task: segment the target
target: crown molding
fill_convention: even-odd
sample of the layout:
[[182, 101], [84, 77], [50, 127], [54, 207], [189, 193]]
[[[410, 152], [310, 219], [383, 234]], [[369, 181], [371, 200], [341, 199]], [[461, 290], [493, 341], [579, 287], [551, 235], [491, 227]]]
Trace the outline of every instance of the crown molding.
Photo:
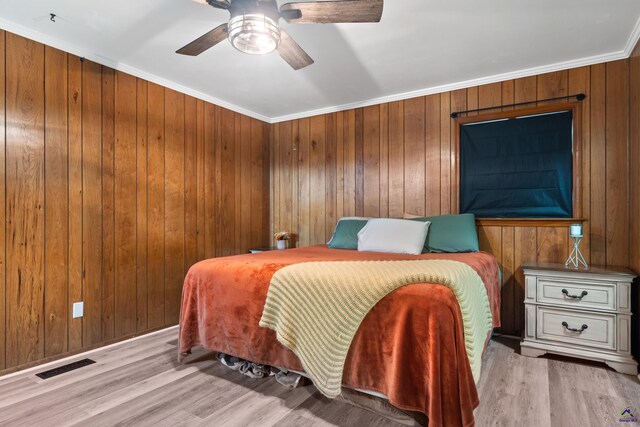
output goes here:
[[414, 91], [405, 92], [377, 98], [297, 113], [270, 118], [270, 123], [275, 123], [358, 108], [440, 93], [462, 89], [509, 80], [586, 66], [629, 58], [640, 39], [640, 17], [639, 17], [627, 41], [623, 50], [546, 65], [478, 78], [460, 82], [431, 87]]
[[640, 39], [640, 17], [637, 21], [623, 49], [619, 51], [535, 67], [442, 85], [349, 103], [274, 117], [267, 116], [206, 94], [131, 66], [126, 65], [62, 41], [58, 39], [4, 19], [0, 17], [0, 28], [19, 35], [87, 59], [97, 63], [183, 93], [233, 111], [271, 124], [369, 106], [462, 89], [509, 80], [585, 66], [629, 58]]
[[624, 49], [625, 57], [630, 57], [637, 44], [640, 39], [640, 17], [636, 22], [636, 23], [628, 39]]
[[98, 54], [79, 47], [73, 44], [62, 41], [56, 38], [13, 22], [0, 17], [0, 29], [7, 31], [80, 57], [148, 81], [219, 106], [250, 117], [269, 123], [271, 122], [270, 118], [248, 109], [244, 108], [166, 79], [131, 66], [124, 64], [102, 56]]
[[341, 111], [408, 99], [462, 89], [509, 80], [537, 75], [618, 60], [628, 58], [626, 51], [615, 52], [541, 66], [474, 79], [412, 91], [346, 104], [271, 118], [270, 122], [275, 123]]

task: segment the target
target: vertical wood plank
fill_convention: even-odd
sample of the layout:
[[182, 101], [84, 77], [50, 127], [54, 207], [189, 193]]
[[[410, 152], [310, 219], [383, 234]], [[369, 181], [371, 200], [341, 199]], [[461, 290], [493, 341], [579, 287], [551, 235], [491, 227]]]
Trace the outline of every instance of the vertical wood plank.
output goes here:
[[[581, 103], [581, 133], [582, 137], [580, 150], [582, 157], [581, 161], [582, 173], [581, 191], [582, 199], [582, 213], [574, 213], [574, 216], [579, 217], [590, 218], [591, 198], [591, 96], [587, 96]], [[590, 90], [590, 67], [582, 67], [569, 70], [569, 94], [575, 94], [582, 93], [589, 94]], [[590, 221], [583, 222], [583, 231], [584, 237], [581, 246], [581, 250], [587, 262], [590, 263], [590, 245], [591, 225]]]
[[355, 109], [344, 112], [343, 144], [344, 150], [344, 181], [345, 193], [343, 197], [343, 202], [344, 216], [356, 216], [356, 130]]
[[147, 82], [137, 78], [136, 115], [136, 149], [137, 187], [136, 207], [137, 217], [136, 231], [137, 275], [136, 281], [137, 331], [143, 331], [148, 328], [148, 230], [148, 153], [148, 134], [147, 119], [148, 115]]
[[6, 366], [12, 367], [44, 357], [44, 202], [44, 46], [40, 44], [12, 34], [6, 33], [6, 117], [10, 125], [6, 129], [6, 203], [7, 261], [6, 308], [8, 329], [6, 333]]
[[115, 253], [116, 249], [115, 228], [115, 134], [115, 71], [104, 66], [102, 70], [102, 184], [102, 266], [101, 270], [102, 290], [101, 298], [102, 310], [101, 340], [112, 340], [115, 336], [115, 320], [116, 264]]
[[325, 232], [326, 226], [325, 221], [326, 207], [325, 203], [326, 185], [326, 170], [325, 166], [326, 146], [326, 120], [325, 116], [318, 116], [310, 118], [309, 130], [310, 144], [309, 161], [309, 165], [311, 172], [309, 181], [310, 189], [310, 236], [311, 244], [319, 244], [326, 243], [325, 236]]
[[[501, 96], [502, 100], [503, 105], [515, 104], [515, 84], [514, 80], [509, 80], [501, 82], [502, 92]], [[501, 110], [513, 110], [515, 107], [505, 107]]]
[[516, 331], [515, 326], [515, 306], [520, 303], [515, 300], [515, 272], [516, 268], [515, 261], [515, 232], [514, 227], [502, 227], [502, 234], [501, 238], [502, 242], [501, 252], [502, 258], [501, 262], [502, 268], [501, 312], [501, 329], [503, 333], [513, 333]]
[[590, 226], [590, 249], [591, 263], [595, 265], [605, 265], [607, 257], [606, 252], [606, 180], [605, 173], [607, 152], [606, 147], [606, 65], [600, 64], [591, 67], [591, 91], [590, 95], [591, 109], [591, 190], [590, 195], [591, 201], [589, 222]]
[[279, 177], [279, 186], [277, 187], [279, 204], [278, 211], [278, 231], [290, 231], [292, 212], [292, 199], [293, 199], [291, 182], [292, 178], [292, 122], [288, 121], [279, 124], [276, 135], [278, 135], [277, 169]]
[[204, 155], [203, 164], [204, 181], [203, 185], [204, 197], [204, 205], [203, 209], [204, 217], [204, 258], [210, 258], [221, 255], [221, 244], [217, 244], [220, 240], [220, 228], [215, 222], [220, 220], [217, 211], [220, 202], [221, 192], [219, 187], [221, 182], [221, 172], [220, 161], [221, 157], [219, 148], [221, 140], [219, 122], [216, 118], [219, 114], [220, 109], [207, 102], [204, 107], [203, 128], [204, 128], [203, 141], [203, 151]]
[[[629, 171], [630, 177], [629, 183], [630, 193], [630, 216], [631, 220], [630, 229], [630, 266], [636, 273], [640, 273], [640, 191], [636, 191], [640, 186], [640, 174], [637, 169], [637, 165], [640, 165], [640, 45], [638, 45], [631, 56], [630, 61], [630, 125], [629, 129], [630, 143], [630, 154], [629, 159], [630, 167]], [[640, 342], [640, 328], [636, 328], [636, 342]]]
[[148, 170], [148, 221], [147, 225], [148, 235], [148, 286], [147, 293], [148, 299], [147, 324], [149, 329], [164, 326], [165, 305], [165, 233], [165, 131], [164, 127], [165, 117], [165, 103], [164, 88], [152, 83], [147, 83], [148, 111], [147, 115], [148, 125], [148, 135], [147, 139], [148, 147], [148, 162], [150, 166]]
[[221, 196], [220, 204], [216, 210], [219, 216], [220, 237], [219, 244], [222, 256], [233, 255], [235, 251], [235, 241], [234, 218], [236, 214], [235, 207], [235, 120], [234, 113], [222, 108], [220, 125], [222, 134], [221, 144], [221, 171], [222, 175], [220, 188]]
[[[250, 148], [251, 168], [250, 173], [251, 179], [250, 183], [251, 199], [251, 241], [250, 243], [252, 247], [260, 247], [269, 245], [264, 239], [263, 221], [264, 217], [268, 215], [268, 209], [266, 205], [268, 202], [268, 189], [263, 186], [263, 173], [269, 164], [263, 156], [265, 144], [269, 149], [269, 144], [263, 140], [263, 124], [257, 120], [252, 119], [250, 125], [251, 129], [250, 142]], [[297, 209], [295, 209], [293, 214], [297, 219]], [[297, 201], [297, 195], [293, 196]]]
[[281, 195], [280, 188], [280, 124], [272, 125], [270, 131], [271, 137], [270, 164], [271, 186], [270, 191], [272, 195], [271, 200], [273, 201], [270, 209], [271, 213], [270, 216], [272, 224], [272, 231], [276, 232], [281, 230], [280, 219], [279, 213], [281, 204], [280, 199]]
[[[325, 167], [325, 235], [323, 239], [323, 243], [329, 241], [337, 221], [336, 214], [336, 175], [337, 171], [336, 160], [336, 148], [337, 142], [336, 113], [326, 115], [326, 144]], [[294, 221], [291, 218], [290, 222]]]
[[568, 247], [568, 233], [566, 227], [537, 227], [537, 261], [544, 263], [564, 263], [568, 255], [567, 249]]
[[82, 88], [82, 136], [83, 164], [82, 168], [83, 190], [83, 291], [82, 295], [84, 303], [83, 334], [83, 347], [98, 344], [102, 339], [102, 288], [101, 284], [102, 274], [102, 146], [102, 119], [101, 115], [102, 101], [101, 97], [102, 89], [102, 66], [86, 60], [83, 63]]
[[300, 142], [298, 148], [299, 158], [298, 162], [299, 196], [299, 246], [309, 246], [311, 243], [310, 228], [310, 162], [310, 120], [306, 118], [299, 121], [299, 138]]
[[389, 217], [401, 218], [405, 212], [404, 203], [404, 101], [397, 101], [389, 104]]
[[6, 142], [5, 138], [6, 134], [5, 87], [5, 32], [0, 29], [0, 100], [4, 100], [0, 104], [0, 343], [2, 347], [0, 349], [0, 370], [6, 368], [6, 264], [7, 257], [6, 250], [6, 206], [5, 202], [6, 188]]
[[[270, 174], [270, 170], [268, 166], [270, 163], [270, 127], [267, 123], [261, 122], [262, 132], [262, 145], [263, 149], [262, 154], [263, 161], [262, 176], [262, 192], [266, 195], [268, 190], [266, 190], [271, 188]], [[272, 234], [269, 225], [269, 218], [266, 214], [262, 216], [262, 240], [262, 245], [266, 245], [271, 239]], [[268, 212], [271, 199], [267, 197], [263, 198], [264, 207], [263, 212]]]
[[482, 226], [478, 228], [479, 250], [488, 252], [494, 255], [500, 264], [500, 268], [503, 269], [501, 264], [502, 258], [502, 231], [500, 226]]
[[525, 286], [524, 274], [521, 266], [526, 263], [532, 262], [536, 262], [537, 256], [537, 243], [536, 228], [532, 227], [515, 227], [514, 245], [515, 243], [514, 252], [515, 252], [514, 263], [516, 270], [514, 278], [515, 283], [514, 288], [514, 331], [521, 332], [524, 328], [524, 308]]
[[358, 216], [364, 216], [364, 131], [364, 112], [362, 108], [355, 109], [354, 136], [354, 142], [355, 146], [354, 150], [355, 156], [355, 213]]
[[222, 112], [222, 108], [217, 106], [212, 109], [213, 115], [211, 119], [212, 127], [212, 144], [210, 148], [211, 166], [209, 173], [211, 176], [206, 177], [206, 182], [211, 182], [211, 186], [214, 196], [211, 201], [211, 210], [209, 211], [207, 221], [211, 224], [212, 236], [212, 240], [209, 244], [211, 247], [211, 252], [216, 254], [213, 256], [222, 256], [224, 243], [222, 235], [222, 216], [220, 212], [222, 202], [223, 168], [222, 170], [223, 160], [222, 149], [223, 141]]
[[449, 96], [443, 97], [440, 94], [425, 96], [425, 204], [424, 213], [427, 215], [439, 215], [441, 210], [441, 192], [445, 183], [441, 181], [442, 177], [441, 172], [441, 147], [442, 143], [441, 138], [441, 120], [440, 111], [442, 98], [449, 100]]
[[380, 217], [380, 106], [376, 105], [363, 108], [363, 213], [365, 217]]
[[240, 174], [241, 194], [240, 227], [242, 231], [240, 253], [247, 253], [251, 247], [252, 203], [251, 176], [251, 119], [247, 116], [241, 116], [240, 130], [241, 132], [240, 144], [241, 150], [240, 156], [241, 163]]
[[[630, 220], [630, 234], [629, 238], [630, 248], [630, 254], [629, 266], [635, 272], [640, 274], [640, 190], [640, 174], [637, 169], [637, 165], [640, 165], [640, 43], [634, 50], [629, 60], [630, 74], [630, 100], [629, 146], [629, 156]], [[640, 343], [640, 323], [637, 306], [631, 308], [636, 314], [632, 321], [632, 352], [638, 360]]]
[[240, 115], [234, 112], [234, 135], [233, 139], [234, 151], [233, 157], [234, 163], [233, 175], [234, 181], [234, 191], [233, 196], [235, 208], [235, 215], [231, 218], [229, 218], [231, 226], [234, 232], [234, 243], [233, 254], [237, 254], [241, 253], [242, 230], [242, 191], [243, 189], [241, 183], [241, 164], [243, 153], [241, 135], [241, 122]]
[[542, 100], [550, 98], [560, 97], [569, 95], [567, 91], [568, 85], [568, 71], [558, 71], [537, 76], [537, 99]]
[[519, 103], [535, 101], [537, 98], [537, 79], [535, 75], [530, 77], [521, 78], [514, 80], [514, 102]]
[[[82, 278], [83, 214], [82, 167], [83, 163], [82, 147], [82, 63], [79, 57], [68, 55], [68, 113], [69, 117], [68, 130], [69, 157], [68, 170], [69, 177], [68, 190], [69, 206], [68, 229], [68, 261], [68, 281], [69, 285], [67, 307], [71, 307], [74, 302], [82, 301]], [[71, 310], [69, 310], [68, 319], [68, 351], [76, 351], [82, 348], [83, 318], [72, 318]]]
[[137, 231], [137, 182], [136, 178], [137, 166], [137, 136], [136, 131], [137, 87], [136, 78], [121, 72], [116, 72], [115, 121], [115, 173], [114, 186], [115, 208], [114, 214], [115, 240], [115, 336], [122, 336], [134, 333], [137, 328], [137, 291], [136, 287], [137, 269], [133, 261], [137, 255], [136, 239]]
[[[479, 91], [478, 87], [467, 88], [467, 110], [473, 110], [479, 108], [478, 100], [479, 95]], [[479, 113], [473, 112], [467, 114], [467, 116], [475, 116]]]
[[206, 198], [205, 187], [205, 134], [204, 119], [205, 105], [203, 101], [197, 99], [196, 104], [196, 127], [197, 163], [196, 168], [197, 180], [196, 184], [197, 194], [197, 259], [201, 260], [205, 259], [205, 202]]
[[[45, 69], [48, 73], [45, 77], [45, 169], [44, 173], [45, 193], [45, 254], [44, 258], [45, 272], [45, 299], [44, 303], [45, 317], [45, 358], [63, 353], [68, 350], [67, 332], [68, 312], [67, 308], [68, 296], [68, 213], [69, 209], [67, 193], [68, 184], [68, 141], [67, 92], [68, 78], [67, 53], [45, 46]], [[2, 241], [0, 248], [4, 245], [4, 225], [0, 234]], [[3, 216], [4, 204], [1, 199], [0, 220]], [[4, 291], [0, 299], [2, 304], [1, 313], [4, 308]], [[0, 198], [4, 198], [4, 191], [0, 187]], [[5, 318], [0, 314], [0, 321]], [[3, 168], [5, 159], [1, 160]], [[4, 132], [0, 138], [4, 139]]]
[[379, 192], [380, 202], [380, 217], [389, 217], [389, 104], [385, 103], [385, 104], [380, 105], [380, 168], [380, 188]]
[[492, 84], [483, 85], [478, 87], [478, 108], [483, 108], [496, 107], [502, 105], [502, 87], [501, 83], [494, 83]]
[[629, 60], [621, 60], [607, 63], [606, 92], [606, 171], [605, 180], [606, 232], [606, 262], [608, 266], [618, 266], [625, 267], [629, 265], [629, 140], [628, 128], [629, 124]]
[[[448, 212], [444, 203], [441, 209], [443, 214], [448, 213], [454, 214], [459, 212], [459, 166], [458, 162], [459, 154], [459, 147], [457, 142], [450, 141], [450, 149], [448, 162], [450, 166], [449, 175], [450, 173], [450, 200]], [[459, 90], [452, 93], [451, 102], [451, 111], [463, 111], [467, 109], [467, 90]], [[449, 118], [450, 122], [450, 132], [449, 136], [452, 141], [459, 132], [459, 125], [456, 121]], [[443, 167], [443, 180], [445, 179], [444, 166]]]
[[[298, 150], [300, 145], [299, 136], [299, 121], [297, 120], [292, 123], [292, 145], [291, 166], [292, 170], [291, 183], [291, 193], [292, 201], [291, 212], [292, 210], [290, 228], [293, 234], [289, 243], [291, 247], [298, 247], [299, 219], [298, 215], [299, 209], [299, 199], [298, 195], [299, 191], [299, 155]], [[260, 168], [262, 168], [262, 164], [260, 164]], [[337, 194], [341, 194], [339, 191]]]
[[165, 89], [165, 168], [165, 201], [164, 224], [165, 248], [164, 258], [165, 272], [164, 297], [164, 325], [171, 325], [177, 323], [179, 315], [181, 290], [184, 277], [185, 252], [185, 201], [184, 197], [185, 187], [185, 168], [184, 157], [185, 153], [184, 134], [184, 95], [173, 90]]
[[425, 215], [425, 169], [425, 98], [421, 97], [404, 101], [404, 197], [405, 211], [410, 214], [419, 215]]
[[[453, 93], [447, 92], [441, 95], [439, 111], [440, 121], [440, 145], [439, 149], [440, 157], [440, 163], [439, 167], [440, 171], [440, 188], [439, 195], [440, 199], [439, 204], [438, 214], [450, 213], [451, 178], [450, 173], [451, 162], [450, 158], [451, 150], [451, 128], [450, 124], [451, 120], [450, 116], [452, 109]], [[435, 171], [430, 172], [435, 174]]]
[[184, 189], [185, 210], [184, 214], [185, 228], [185, 263], [183, 269], [185, 274], [191, 266], [196, 263], [198, 259], [197, 252], [198, 214], [197, 173], [198, 168], [197, 149], [197, 112], [196, 99], [185, 95], [184, 134], [185, 151], [184, 166], [184, 174], [185, 178]]

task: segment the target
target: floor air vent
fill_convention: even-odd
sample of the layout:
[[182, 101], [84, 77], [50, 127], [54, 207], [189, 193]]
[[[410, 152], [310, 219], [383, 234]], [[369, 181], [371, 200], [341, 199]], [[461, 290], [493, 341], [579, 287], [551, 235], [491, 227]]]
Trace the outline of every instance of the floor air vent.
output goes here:
[[96, 363], [96, 362], [90, 359], [83, 359], [78, 361], [49, 370], [41, 372], [36, 374], [36, 376], [42, 379], [47, 379], [82, 367]]

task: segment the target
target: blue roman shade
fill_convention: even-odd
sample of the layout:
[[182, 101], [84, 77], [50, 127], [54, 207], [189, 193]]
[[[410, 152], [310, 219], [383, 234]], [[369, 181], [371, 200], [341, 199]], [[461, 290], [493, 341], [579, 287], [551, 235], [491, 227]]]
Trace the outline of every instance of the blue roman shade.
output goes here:
[[460, 213], [474, 213], [477, 217], [508, 218], [572, 218], [572, 183], [573, 179], [572, 126], [572, 111], [555, 113], [463, 125], [460, 129]]

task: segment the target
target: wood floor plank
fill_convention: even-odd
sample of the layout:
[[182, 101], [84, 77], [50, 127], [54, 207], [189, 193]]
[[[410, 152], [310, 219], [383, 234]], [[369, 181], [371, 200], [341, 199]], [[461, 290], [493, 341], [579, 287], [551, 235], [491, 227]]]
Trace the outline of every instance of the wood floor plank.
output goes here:
[[[400, 425], [378, 415], [340, 401], [324, 398], [312, 385], [291, 389], [280, 386], [273, 378], [253, 379], [224, 367], [209, 350], [197, 349], [182, 365], [176, 362], [176, 328], [171, 329], [94, 352], [89, 356], [98, 363], [43, 381], [29, 371], [7, 378], [0, 378], [0, 425], [80, 425], [103, 426], [123, 425], [152, 426], [166, 425], [197, 426], [223, 425], [228, 426], [391, 426]], [[616, 417], [623, 408], [640, 400], [640, 383], [636, 377], [619, 374], [601, 364], [558, 357], [527, 358], [520, 355], [518, 339], [494, 338], [483, 357], [483, 370], [478, 386], [481, 405], [475, 410], [476, 426], [512, 426], [517, 419], [529, 426], [551, 426], [555, 427], [617, 425]]]
[[79, 369], [70, 374], [61, 375], [42, 381], [33, 374], [22, 374], [34, 380], [39, 386], [31, 390], [18, 390], [13, 394], [4, 393], [4, 380], [0, 380], [0, 387], [3, 391], [3, 397], [0, 401], [0, 411], [17, 403], [26, 401], [73, 383], [83, 381], [105, 372], [113, 370], [146, 357], [158, 354], [171, 349], [175, 352], [175, 346], [157, 342], [157, 337], [152, 336], [133, 341], [134, 345], [125, 347], [117, 346], [101, 350], [99, 354], [92, 354], [88, 356], [79, 355], [78, 357], [57, 365], [49, 366], [47, 370], [88, 357], [96, 361], [90, 370], [86, 369]]
[[241, 399], [236, 399], [229, 404], [214, 413], [204, 420], [210, 424], [217, 423], [221, 425], [238, 426], [256, 426], [273, 425], [291, 412], [291, 408], [297, 407], [311, 397], [316, 390], [312, 385], [298, 389], [288, 389], [282, 386], [273, 379], [262, 381], [259, 387], [247, 393]]
[[162, 388], [194, 372], [198, 372], [202, 364], [208, 364], [206, 360], [200, 363], [182, 367], [182, 369], [174, 369], [159, 373], [134, 384], [124, 387], [91, 402], [80, 407], [92, 415], [97, 415], [101, 413], [114, 408], [137, 397], [148, 394], [152, 391]]

